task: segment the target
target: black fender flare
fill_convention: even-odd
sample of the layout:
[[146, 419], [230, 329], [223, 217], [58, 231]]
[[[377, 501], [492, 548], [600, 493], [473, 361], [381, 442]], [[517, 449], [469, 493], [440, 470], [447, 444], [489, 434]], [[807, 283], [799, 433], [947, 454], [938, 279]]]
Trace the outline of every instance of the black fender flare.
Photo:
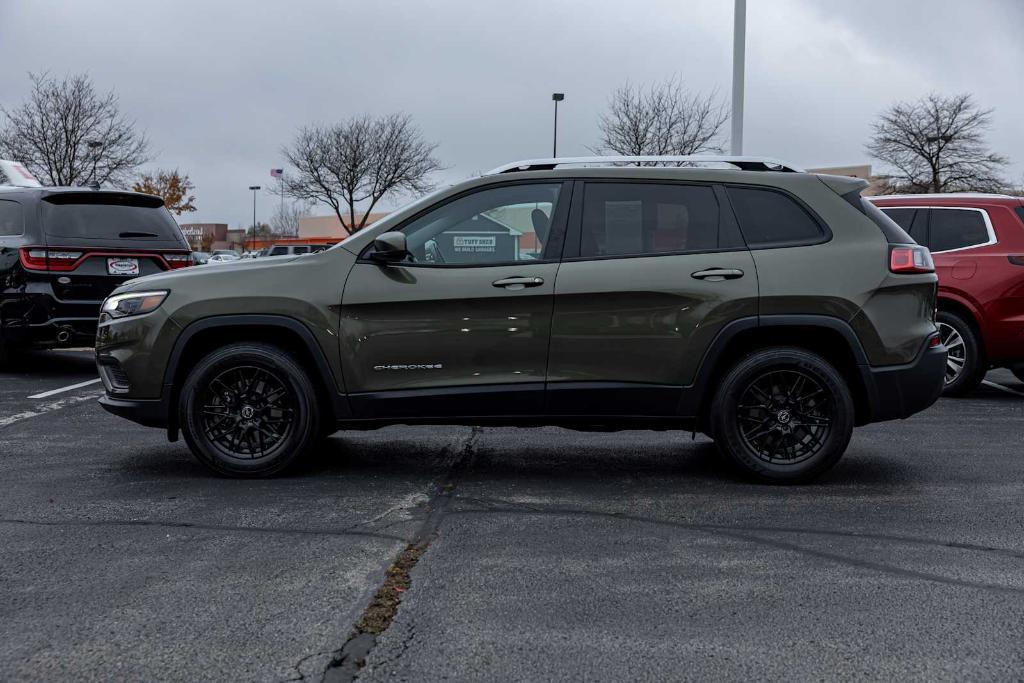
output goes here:
[[328, 395], [336, 418], [349, 417], [350, 411], [346, 396], [337, 390], [337, 379], [322, 349], [307, 326], [298, 320], [284, 315], [266, 314], [230, 314], [211, 316], [197, 320], [187, 325], [176, 339], [164, 371], [162, 397], [165, 402], [169, 426], [175, 423], [172, 401], [176, 389], [174, 382], [183, 354], [189, 343], [197, 334], [213, 329], [237, 327], [273, 327], [287, 330], [294, 333], [299, 337], [316, 366], [317, 371], [325, 382]]
[[[720, 330], [703, 356], [697, 370], [693, 383], [684, 388], [678, 410], [679, 416], [696, 417], [700, 415], [702, 405], [708, 398], [709, 384], [722, 355], [729, 344], [738, 334], [755, 328], [788, 327], [814, 327], [828, 329], [839, 333], [846, 342], [863, 378], [865, 369], [869, 364], [868, 358], [860, 341], [850, 324], [839, 318], [818, 314], [773, 314], [739, 318], [728, 323]], [[865, 386], [868, 392], [872, 392], [873, 386]]]

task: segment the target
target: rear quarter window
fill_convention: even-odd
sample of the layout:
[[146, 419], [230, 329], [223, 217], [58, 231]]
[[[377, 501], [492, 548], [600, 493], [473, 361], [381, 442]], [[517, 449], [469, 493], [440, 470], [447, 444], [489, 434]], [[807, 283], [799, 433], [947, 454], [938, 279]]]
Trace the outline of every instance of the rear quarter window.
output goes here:
[[751, 248], [758, 247], [785, 246], [823, 242], [827, 235], [821, 225], [794, 198], [775, 190], [738, 187], [728, 187], [727, 191], [742, 232], [747, 243]]
[[20, 203], [8, 200], [0, 200], [0, 236], [6, 236], [21, 235], [24, 231], [24, 225], [23, 212]]
[[974, 209], [938, 208], [933, 207], [930, 211], [929, 248], [932, 252], [948, 251], [986, 244], [991, 240], [983, 211]]

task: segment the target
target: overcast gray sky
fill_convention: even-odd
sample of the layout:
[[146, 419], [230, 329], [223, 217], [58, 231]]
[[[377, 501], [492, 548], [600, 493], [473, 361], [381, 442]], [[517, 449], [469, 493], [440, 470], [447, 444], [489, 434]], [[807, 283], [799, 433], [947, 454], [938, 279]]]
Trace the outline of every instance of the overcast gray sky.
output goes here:
[[[732, 0], [290, 0], [257, 1], [179, 0], [173, 3], [132, 0], [74, 1], [0, 0], [0, 105], [16, 106], [28, 93], [27, 71], [49, 71], [55, 75], [87, 71], [101, 90], [116, 89], [123, 108], [151, 138], [157, 156], [151, 167], [178, 167], [196, 183], [198, 212], [184, 219], [248, 224], [251, 220], [250, 184], [269, 184], [269, 168], [282, 165], [280, 149], [303, 123], [338, 121], [362, 113], [407, 112], [413, 116], [447, 168], [435, 181], [447, 185], [508, 161], [550, 154], [553, 90], [567, 93], [559, 112], [559, 150], [562, 155], [586, 154], [597, 138], [596, 120], [611, 90], [627, 80], [640, 84], [679, 75], [693, 90], [716, 90], [727, 101], [731, 75]], [[775, 156], [803, 166], [866, 163], [863, 147], [875, 114], [897, 99], [913, 99], [929, 92], [972, 92], [982, 106], [995, 108], [990, 145], [1013, 160], [1008, 175], [1019, 182], [1024, 172], [1024, 103], [1020, 94], [1024, 49], [1024, 3], [1017, 0], [858, 0], [748, 0], [745, 154]], [[270, 214], [272, 198], [261, 196], [261, 220]]]

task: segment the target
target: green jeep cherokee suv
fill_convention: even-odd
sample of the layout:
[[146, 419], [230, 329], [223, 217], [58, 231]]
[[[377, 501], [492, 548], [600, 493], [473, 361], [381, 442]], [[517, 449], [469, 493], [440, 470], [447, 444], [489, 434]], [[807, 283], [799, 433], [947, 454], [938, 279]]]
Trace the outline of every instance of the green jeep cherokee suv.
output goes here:
[[802, 173], [778, 162], [746, 157], [615, 157], [522, 161], [435, 193], [319, 254], [271, 258], [137, 278], [120, 287], [103, 304], [95, 353], [105, 389], [104, 408], [145, 425], [165, 428], [173, 441], [181, 431], [195, 456], [219, 474], [244, 477], [273, 475], [337, 429], [362, 429], [397, 423], [551, 425], [594, 430], [646, 428], [700, 430], [740, 469], [762, 481], [805, 481], [823, 472], [841, 458], [855, 425], [908, 416], [933, 404], [943, 387], [945, 352], [934, 325], [936, 278], [929, 253], [861, 196], [862, 180]]

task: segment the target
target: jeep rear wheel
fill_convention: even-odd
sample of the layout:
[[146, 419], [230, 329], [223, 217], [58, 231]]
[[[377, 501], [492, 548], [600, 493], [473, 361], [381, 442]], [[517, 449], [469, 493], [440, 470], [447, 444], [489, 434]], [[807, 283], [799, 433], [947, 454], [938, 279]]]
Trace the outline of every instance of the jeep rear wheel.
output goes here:
[[846, 382], [830, 363], [816, 354], [798, 348], [772, 348], [757, 352], [743, 359], [727, 372], [714, 397], [711, 409], [712, 430], [718, 449], [746, 474], [765, 482], [792, 483], [806, 482], [818, 476], [834, 465], [845, 451], [851, 437], [854, 420], [853, 400]]
[[320, 431], [314, 386], [300, 364], [284, 350], [268, 344], [233, 344], [212, 352], [197, 364], [184, 383], [179, 402], [179, 419], [185, 439], [197, 459], [221, 475], [236, 477], [263, 477], [279, 473], [291, 464], [315, 441]]

